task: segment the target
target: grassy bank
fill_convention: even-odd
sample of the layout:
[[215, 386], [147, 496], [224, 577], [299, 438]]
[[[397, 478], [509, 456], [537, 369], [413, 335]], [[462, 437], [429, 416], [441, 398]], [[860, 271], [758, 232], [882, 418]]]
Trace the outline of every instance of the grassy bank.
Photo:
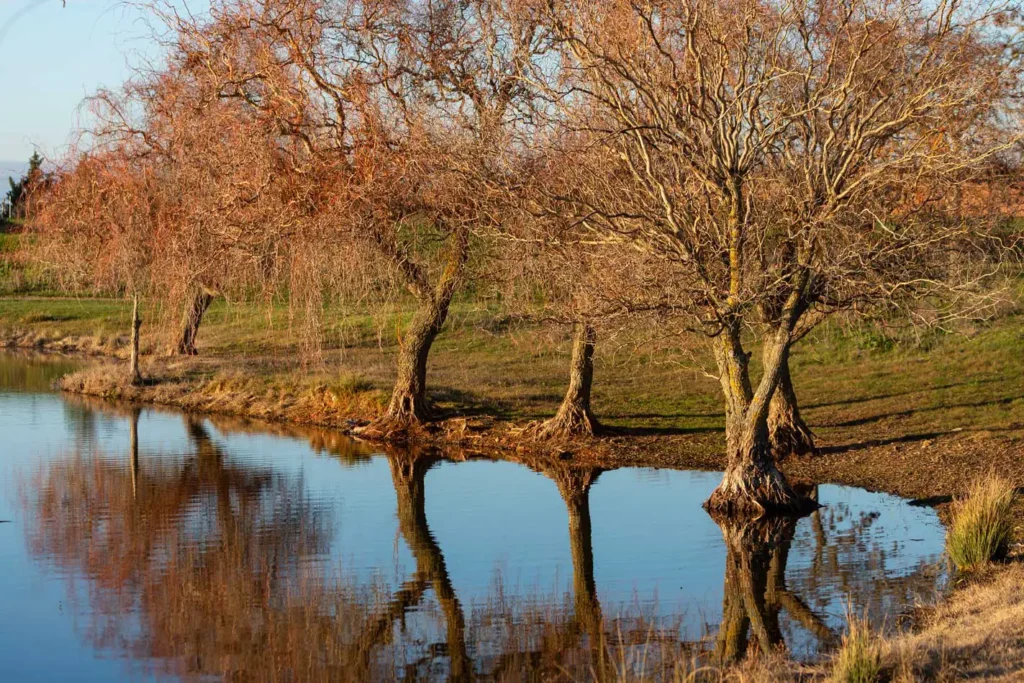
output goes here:
[[[924, 487], [950, 493], [964, 480], [957, 472], [942, 473], [943, 466], [962, 466], [961, 452], [971, 451], [988, 463], [1019, 454], [1024, 437], [1024, 316], [1010, 315], [967, 336], [934, 334], [916, 343], [898, 343], [874, 331], [828, 329], [794, 351], [793, 372], [804, 415], [816, 433], [828, 461], [837, 454], [854, 463], [878, 449], [932, 470]], [[143, 347], [149, 354], [144, 367], [155, 382], [136, 398], [145, 398], [159, 387], [164, 402], [177, 404], [187, 392], [208, 396], [211, 410], [236, 412], [242, 409], [220, 404], [229, 392], [268, 403], [256, 408], [258, 416], [335, 425], [369, 418], [388, 394], [394, 374], [394, 322], [351, 313], [331, 315], [321, 359], [303, 363], [297, 331], [290, 325], [287, 311], [215, 303], [200, 332], [200, 356], [191, 360], [163, 356], [172, 332], [161, 326], [143, 326]], [[568, 330], [557, 326], [496, 324], [488, 311], [462, 304], [435, 345], [430, 368], [431, 397], [447, 416], [513, 427], [549, 416], [556, 410], [564, 389], [569, 349]], [[598, 343], [594, 407], [601, 421], [619, 433], [606, 441], [633, 460], [716, 462], [722, 446], [723, 415], [715, 382], [699, 370], [687, 355], [669, 346], [637, 347], [633, 340], [620, 337]], [[125, 357], [129, 307], [118, 300], [32, 298], [0, 298], [0, 338], [12, 345]], [[101, 394], [123, 392], [117, 365], [99, 366], [82, 376], [82, 389]], [[336, 409], [301, 413], [302, 397], [316, 391], [332, 395]], [[916, 498], [931, 495], [905, 481], [897, 491]]]

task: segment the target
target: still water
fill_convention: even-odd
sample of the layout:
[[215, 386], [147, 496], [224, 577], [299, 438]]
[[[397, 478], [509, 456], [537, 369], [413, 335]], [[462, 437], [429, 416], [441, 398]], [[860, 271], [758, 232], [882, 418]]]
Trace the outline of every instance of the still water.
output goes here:
[[612, 668], [651, 669], [677, 657], [736, 657], [763, 647], [784, 647], [797, 658], [812, 659], [836, 643], [849, 607], [890, 628], [911, 605], [932, 599], [944, 580], [941, 525], [933, 512], [888, 495], [826, 484], [816, 488], [822, 511], [796, 522], [719, 527], [699, 506], [718, 482], [717, 473], [647, 469], [589, 470], [566, 463], [539, 468], [488, 459], [448, 460], [437, 453], [377, 452], [329, 432], [299, 430], [60, 396], [47, 387], [68, 365], [44, 360], [0, 355], [0, 649], [0, 681], [232, 678], [238, 680], [542, 679], [579, 677]]

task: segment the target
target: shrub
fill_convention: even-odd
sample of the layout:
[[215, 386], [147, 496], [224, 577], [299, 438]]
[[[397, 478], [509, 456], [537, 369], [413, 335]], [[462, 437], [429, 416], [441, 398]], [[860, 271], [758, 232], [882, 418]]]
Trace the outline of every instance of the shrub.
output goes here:
[[991, 474], [974, 482], [969, 488], [966, 496], [955, 502], [952, 522], [946, 541], [948, 555], [959, 570], [964, 571], [974, 570], [992, 561], [1004, 559], [1008, 551], [1012, 530], [1011, 508], [1015, 491], [1010, 482], [1001, 476]]
[[881, 647], [874, 637], [866, 618], [858, 617], [850, 610], [848, 614], [848, 630], [834, 659], [832, 679], [838, 683], [875, 683], [879, 678], [881, 671]]

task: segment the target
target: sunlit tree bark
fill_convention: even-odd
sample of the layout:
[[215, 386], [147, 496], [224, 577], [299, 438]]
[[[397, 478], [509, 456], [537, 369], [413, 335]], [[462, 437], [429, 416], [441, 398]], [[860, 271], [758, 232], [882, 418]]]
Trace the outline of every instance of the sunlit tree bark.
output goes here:
[[768, 418], [769, 438], [774, 458], [778, 461], [789, 455], [805, 455], [817, 452], [813, 433], [804, 420], [799, 409], [798, 400], [791, 376], [789, 359], [790, 351], [787, 346], [780, 368], [779, 383], [770, 405]]
[[182, 329], [175, 348], [176, 355], [198, 355], [196, 342], [200, 326], [206, 312], [214, 299], [214, 294], [205, 287], [199, 287], [187, 308], [182, 323]]
[[596, 329], [588, 321], [578, 321], [573, 328], [573, 342], [569, 370], [569, 381], [565, 395], [556, 415], [539, 426], [538, 433], [539, 438], [550, 438], [574, 436], [587, 436], [599, 433], [600, 426], [591, 409], [591, 393], [593, 384], [594, 368], [593, 358], [597, 337]]
[[398, 374], [385, 416], [361, 433], [366, 434], [375, 433], [384, 436], [429, 418], [431, 412], [427, 396], [427, 375], [429, 355], [434, 342], [446, 322], [452, 300], [458, 288], [462, 271], [469, 254], [468, 235], [461, 231], [452, 235], [445, 269], [438, 283], [432, 287], [423, 273], [417, 269], [409, 275], [412, 290], [416, 296], [417, 308], [408, 327], [399, 339]]
[[131, 330], [130, 341], [130, 366], [129, 371], [131, 384], [136, 385], [141, 385], [143, 381], [140, 365], [140, 332], [142, 324], [140, 309], [139, 294], [133, 294], [132, 305]]

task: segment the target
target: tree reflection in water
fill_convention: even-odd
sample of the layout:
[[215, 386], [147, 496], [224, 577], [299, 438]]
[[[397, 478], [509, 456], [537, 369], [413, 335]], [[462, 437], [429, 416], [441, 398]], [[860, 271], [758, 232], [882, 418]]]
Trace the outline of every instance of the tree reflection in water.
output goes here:
[[392, 605], [401, 607], [401, 614], [394, 610], [389, 615], [401, 616], [421, 599], [426, 587], [431, 586], [441, 607], [445, 624], [446, 639], [444, 645], [432, 649], [432, 655], [446, 654], [449, 662], [451, 680], [469, 680], [472, 668], [466, 648], [465, 619], [462, 607], [454, 591], [442, 552], [428, 526], [425, 509], [425, 477], [428, 471], [441, 460], [436, 456], [406, 452], [390, 455], [389, 463], [397, 498], [399, 528], [415, 559], [416, 569], [413, 577], [392, 601]]
[[836, 636], [823, 620], [812, 612], [800, 598], [787, 589], [785, 571], [798, 520], [788, 517], [741, 521], [727, 518], [716, 519], [722, 531], [727, 551], [725, 571], [723, 614], [717, 637], [716, 658], [723, 663], [737, 662], [753, 647], [766, 654], [785, 646], [780, 625], [780, 611], [784, 609], [827, 647], [835, 642]]
[[[531, 596], [515, 601], [498, 594], [466, 606], [457, 596], [443, 552], [426, 516], [427, 474], [444, 460], [438, 452], [392, 452], [386, 455], [396, 499], [398, 529], [415, 563], [414, 572], [393, 589], [379, 579], [361, 578], [331, 560], [334, 509], [312, 498], [302, 475], [283, 473], [248, 461], [234, 462], [202, 418], [184, 417], [189, 452], [179, 457], [139, 450], [140, 410], [127, 407], [129, 441], [126, 455], [77, 451], [40, 469], [26, 496], [29, 544], [33, 554], [53, 564], [72, 585], [71, 595], [87, 597], [88, 639], [98, 648], [116, 652], [155, 672], [190, 678], [211, 676], [253, 680], [367, 680], [371, 679], [526, 680], [613, 678], [616, 668], [642, 666], [650, 676], [669, 675], [678, 662], [695, 658], [724, 662], [786, 646], [783, 637], [795, 625], [827, 649], [837, 636], [813, 606], [820, 576], [843, 570], [825, 538], [835, 520], [812, 519], [812, 539], [818, 545], [811, 568], [787, 579], [786, 567], [797, 529], [795, 519], [720, 524], [726, 548], [724, 616], [715, 642], [682, 640], [678, 624], [602, 608], [595, 579], [590, 493], [602, 470], [563, 463], [531, 465], [554, 483], [566, 508], [572, 569], [571, 595], [563, 599]], [[349, 463], [368, 462], [366, 451], [316, 435], [309, 441]], [[851, 586], [866, 583], [852, 575], [843, 579]]]
[[71, 595], [87, 590], [91, 620], [87, 635], [98, 648], [118, 650], [164, 673], [187, 677], [213, 675], [255, 680], [279, 678], [281, 674], [323, 679], [351, 669], [350, 650], [345, 644], [346, 627], [365, 613], [372, 596], [306, 571], [304, 560], [326, 553], [331, 531], [327, 511], [308, 499], [302, 477], [281, 475], [267, 469], [233, 465], [200, 420], [185, 419], [192, 449], [183, 459], [138, 457], [137, 420], [131, 418], [128, 460], [78, 454], [52, 463], [39, 473], [34, 496], [27, 497], [31, 552], [50, 561], [73, 583]]
[[590, 508], [590, 490], [600, 474], [600, 469], [562, 468], [548, 468], [545, 473], [555, 481], [567, 509], [570, 545], [573, 568], [573, 588], [574, 600], [573, 629], [588, 637], [590, 650], [601, 655], [605, 648], [605, 635], [603, 629], [603, 619], [594, 576], [594, 562]]

